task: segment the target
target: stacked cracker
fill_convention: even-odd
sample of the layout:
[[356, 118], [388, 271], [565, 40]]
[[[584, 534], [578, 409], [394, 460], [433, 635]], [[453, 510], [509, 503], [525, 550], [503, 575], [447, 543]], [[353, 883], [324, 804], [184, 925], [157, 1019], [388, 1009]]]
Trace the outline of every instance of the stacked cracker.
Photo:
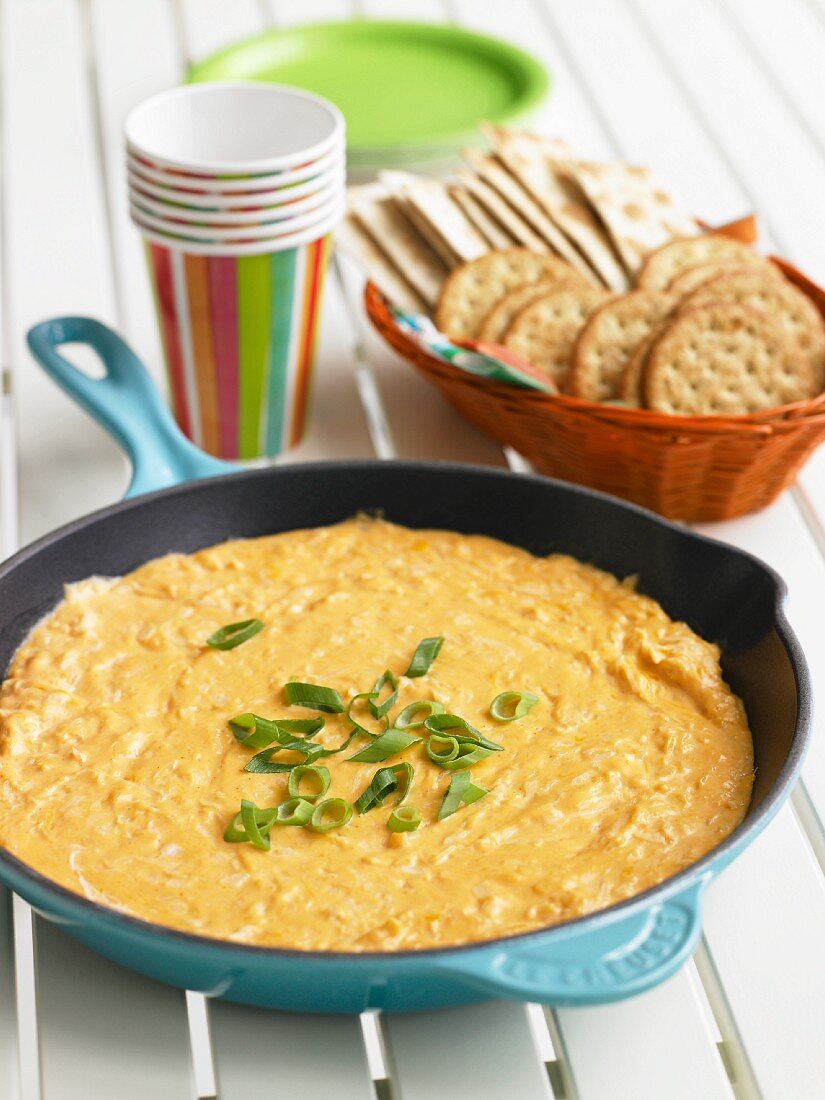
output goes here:
[[493, 152], [464, 151], [468, 166], [446, 183], [397, 172], [383, 173], [379, 183], [354, 190], [339, 243], [363, 263], [373, 281], [401, 309], [432, 314], [439, 328], [453, 340], [502, 344], [543, 372], [559, 391], [592, 401], [618, 403], [681, 415], [731, 415], [758, 411], [811, 397], [825, 387], [825, 330], [817, 308], [768, 261], [738, 241], [702, 233], [694, 219], [682, 212], [648, 170], [623, 164], [594, 164], [577, 161], [562, 142], [499, 127], [484, 126]]

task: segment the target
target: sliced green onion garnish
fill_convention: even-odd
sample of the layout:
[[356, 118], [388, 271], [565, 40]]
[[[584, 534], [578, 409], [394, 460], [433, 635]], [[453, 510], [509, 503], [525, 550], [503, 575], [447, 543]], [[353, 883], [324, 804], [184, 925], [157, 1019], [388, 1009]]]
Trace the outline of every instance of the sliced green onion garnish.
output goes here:
[[427, 740], [425, 748], [428, 758], [439, 765], [457, 758], [460, 750], [459, 743], [455, 737], [433, 733]]
[[421, 822], [421, 813], [416, 807], [410, 806], [401, 806], [392, 812], [388, 820], [388, 828], [394, 832], [402, 832], [415, 831], [419, 826]]
[[413, 744], [421, 740], [421, 738], [401, 730], [390, 728], [373, 740], [373, 742], [348, 759], [349, 761], [370, 763], [379, 762], [399, 753]]
[[449, 788], [443, 800], [437, 816], [439, 821], [454, 814], [462, 805], [469, 805], [484, 797], [489, 791], [471, 782], [468, 771], [460, 771], [451, 776]]
[[269, 828], [265, 825], [261, 828], [258, 821], [258, 809], [252, 801], [242, 800], [241, 805], [241, 819], [248, 841], [256, 847], [262, 850], [270, 850]]
[[[373, 691], [356, 694], [350, 701], [346, 709], [346, 718], [355, 727], [356, 731], [370, 737], [376, 737], [389, 727], [389, 719], [383, 715], [374, 715], [373, 710], [374, 700], [378, 698], [378, 692]], [[383, 723], [379, 729], [369, 729], [352, 714], [358, 703], [364, 700], [371, 716]]]
[[491, 751], [502, 751], [502, 747], [488, 739], [464, 719], [454, 714], [435, 714], [425, 720], [424, 727], [431, 733], [445, 733], [453, 737], [460, 743], [468, 741], [474, 742]]
[[521, 718], [528, 714], [538, 701], [538, 697], [532, 693], [519, 691], [506, 691], [501, 693], [491, 702], [489, 710], [492, 717], [500, 722], [510, 722]]
[[[243, 821], [243, 814], [240, 810], [233, 818], [224, 832], [224, 840], [233, 843], [247, 841], [249, 837]], [[276, 809], [257, 808], [253, 806], [254, 820], [256, 828], [262, 836], [266, 835], [271, 827], [277, 813]]]
[[[398, 695], [398, 680], [390, 670], [386, 670], [376, 682], [371, 693], [367, 693], [372, 697], [368, 703], [369, 709], [374, 718], [383, 718], [395, 703]], [[391, 689], [389, 694], [382, 700], [378, 702], [380, 695], [387, 686]]]
[[293, 797], [279, 804], [276, 810], [274, 824], [285, 826], [293, 826], [302, 827], [310, 821], [314, 809], [312, 802], [302, 797]]
[[[245, 771], [253, 773], [276, 774], [287, 772], [291, 772], [294, 767], [311, 764], [315, 760], [326, 755], [332, 755], [332, 751], [323, 749], [321, 745], [300, 739], [290, 739], [266, 749], [252, 757], [244, 767]], [[287, 762], [281, 761], [271, 762], [271, 758], [278, 753], [291, 751], [301, 754], [303, 759], [299, 761]]]
[[438, 637], [426, 638], [419, 642], [408, 667], [404, 675], [408, 677], [420, 677], [426, 674], [440, 651], [444, 641], [443, 635]]
[[246, 712], [229, 719], [229, 726], [239, 743], [248, 748], [263, 748], [276, 741], [286, 748], [288, 742], [295, 741], [294, 734], [301, 733], [311, 738], [324, 727], [324, 718], [290, 720], [269, 720], [248, 712]]
[[433, 760], [448, 771], [462, 771], [467, 770], [492, 754], [492, 750], [480, 744], [470, 741], [457, 741], [458, 753], [454, 758], [438, 760]]
[[414, 771], [411, 765], [406, 761], [393, 766], [377, 770], [370, 784], [355, 802], [355, 808], [360, 815], [383, 804], [390, 795], [397, 794], [396, 806], [402, 803], [410, 788]]
[[433, 700], [420, 700], [409, 704], [400, 711], [393, 721], [393, 726], [400, 729], [419, 728], [423, 727], [425, 719], [437, 714], [443, 714], [446, 708], [440, 703]]
[[[297, 765], [290, 770], [287, 786], [288, 794], [293, 798], [303, 799], [308, 802], [314, 802], [325, 794], [330, 784], [330, 772], [326, 767], [309, 765]], [[310, 789], [302, 791], [301, 787], [304, 780], [310, 780]]]
[[264, 626], [263, 621], [254, 618], [226, 625], [218, 629], [207, 639], [206, 644], [211, 647], [222, 650], [230, 650], [249, 640], [262, 630]]
[[352, 817], [353, 808], [347, 801], [339, 797], [334, 797], [320, 803], [314, 808], [309, 822], [311, 827], [318, 832], [324, 832], [346, 825]]
[[287, 683], [284, 687], [285, 698], [290, 705], [300, 706], [328, 713], [344, 713], [344, 705], [340, 694], [333, 689], [325, 686], [294, 681]]

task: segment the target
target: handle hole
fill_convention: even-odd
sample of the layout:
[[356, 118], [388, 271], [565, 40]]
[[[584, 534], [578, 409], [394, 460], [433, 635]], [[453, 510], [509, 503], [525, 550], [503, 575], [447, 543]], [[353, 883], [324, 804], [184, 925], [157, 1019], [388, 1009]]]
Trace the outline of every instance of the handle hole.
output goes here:
[[68, 361], [82, 373], [94, 380], [100, 380], [106, 377], [106, 369], [102, 359], [92, 347], [84, 343], [65, 343], [60, 346], [59, 351]]

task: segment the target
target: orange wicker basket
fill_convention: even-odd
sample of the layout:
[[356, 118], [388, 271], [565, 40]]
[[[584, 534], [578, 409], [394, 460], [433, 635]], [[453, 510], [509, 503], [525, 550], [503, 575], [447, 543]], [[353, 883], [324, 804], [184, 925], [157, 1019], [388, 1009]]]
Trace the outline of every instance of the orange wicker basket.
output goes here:
[[[564, 395], [550, 395], [477, 377], [426, 354], [396, 326], [387, 304], [373, 284], [366, 285], [365, 305], [370, 321], [396, 351], [414, 365], [467, 418], [504, 445], [514, 448], [542, 473], [620, 496], [674, 519], [695, 522], [733, 518], [766, 506], [790, 484], [807, 458], [825, 438], [825, 393], [811, 400], [747, 416], [713, 417], [673, 417], [646, 410], [608, 406]], [[788, 278], [813, 300], [825, 320], [825, 291], [785, 261], [772, 257]], [[714, 230], [741, 239], [751, 237], [751, 218]]]

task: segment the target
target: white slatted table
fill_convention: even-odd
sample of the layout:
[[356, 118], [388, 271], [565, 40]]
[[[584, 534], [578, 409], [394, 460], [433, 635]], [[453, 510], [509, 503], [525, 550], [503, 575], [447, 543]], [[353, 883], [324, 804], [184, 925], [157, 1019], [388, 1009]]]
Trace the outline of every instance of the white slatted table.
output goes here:
[[[125, 485], [125, 466], [110, 441], [47, 382], [24, 351], [24, 329], [43, 316], [74, 311], [94, 314], [119, 327], [160, 377], [159, 346], [137, 239], [127, 220], [119, 125], [133, 102], [178, 80], [186, 63], [236, 38], [273, 25], [357, 14], [453, 21], [516, 40], [543, 58], [554, 76], [554, 95], [538, 124], [591, 157], [621, 156], [658, 166], [692, 208], [713, 222], [756, 209], [771, 245], [825, 282], [825, 0], [465, 0], [0, 0], [2, 52], [2, 173], [0, 313], [4, 382], [0, 408], [0, 554], [116, 497]], [[549, 1100], [820, 1100], [825, 1094], [825, 747], [817, 738], [791, 804], [709, 892], [704, 937], [694, 960], [667, 984], [627, 1004], [558, 1013], [503, 1002], [415, 1017], [303, 1018], [202, 1001], [130, 974], [84, 950], [0, 890], [0, 1100], [192, 1100], [197, 1096], [366, 1100]], [[359, 319], [357, 278], [345, 269], [343, 282], [330, 281], [320, 348], [317, 395], [310, 433], [289, 461], [374, 455], [436, 458], [504, 465], [506, 455], [456, 416], [429, 387], [389, 353]], [[763, 513], [707, 529], [769, 560], [790, 583], [789, 610], [820, 690], [825, 689], [825, 448], [789, 494]]]

